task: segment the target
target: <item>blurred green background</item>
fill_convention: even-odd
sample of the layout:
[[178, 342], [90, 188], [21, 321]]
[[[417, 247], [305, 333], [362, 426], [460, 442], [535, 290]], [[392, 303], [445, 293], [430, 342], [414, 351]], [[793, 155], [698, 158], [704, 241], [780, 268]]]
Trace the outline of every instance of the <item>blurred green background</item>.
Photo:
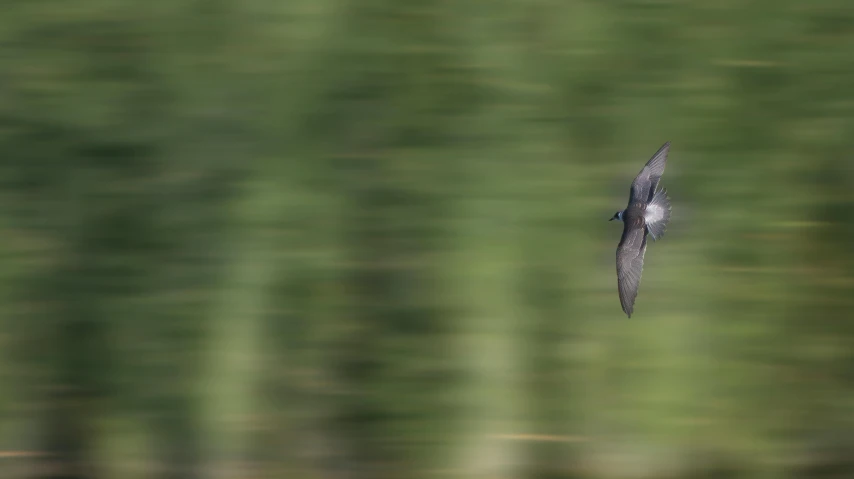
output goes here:
[[[62, 0], [4, 1], [0, 25], [0, 477], [86, 479], [187, 478], [404, 479], [437, 478], [854, 478], [854, 95], [854, 5], [847, 0], [287, 0]], [[627, 320], [617, 298], [614, 254], [622, 226], [606, 221], [627, 203], [630, 181], [666, 140], [673, 142], [663, 181], [673, 201], [673, 219], [664, 240], [650, 245], [634, 317]]]

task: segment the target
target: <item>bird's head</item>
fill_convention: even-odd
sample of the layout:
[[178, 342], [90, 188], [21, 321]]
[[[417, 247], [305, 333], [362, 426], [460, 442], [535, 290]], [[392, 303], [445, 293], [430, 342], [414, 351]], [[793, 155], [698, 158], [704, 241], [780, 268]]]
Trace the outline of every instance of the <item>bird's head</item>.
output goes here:
[[617, 220], [622, 221], [623, 219], [623, 211], [618, 211], [611, 217], [609, 221]]

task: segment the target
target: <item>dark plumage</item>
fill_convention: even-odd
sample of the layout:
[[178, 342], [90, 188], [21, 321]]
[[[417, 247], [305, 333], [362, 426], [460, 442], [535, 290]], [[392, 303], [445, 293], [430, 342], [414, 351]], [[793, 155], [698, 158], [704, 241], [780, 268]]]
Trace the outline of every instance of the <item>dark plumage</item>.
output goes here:
[[656, 190], [665, 168], [670, 142], [666, 142], [650, 159], [634, 180], [631, 187], [629, 204], [625, 210], [617, 212], [611, 219], [623, 220], [624, 230], [616, 254], [618, 285], [619, 296], [623, 311], [631, 317], [641, 278], [648, 235], [652, 236], [653, 240], [660, 239], [664, 233], [670, 218], [671, 208], [666, 190]]

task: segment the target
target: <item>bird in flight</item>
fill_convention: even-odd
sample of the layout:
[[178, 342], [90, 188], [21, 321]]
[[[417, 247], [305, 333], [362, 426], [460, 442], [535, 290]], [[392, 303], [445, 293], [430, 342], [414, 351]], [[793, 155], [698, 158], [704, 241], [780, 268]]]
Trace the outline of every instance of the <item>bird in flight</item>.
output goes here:
[[663, 236], [671, 216], [670, 200], [665, 189], [657, 190], [658, 183], [665, 169], [670, 144], [669, 140], [648, 161], [632, 183], [629, 202], [627, 208], [614, 214], [611, 220], [621, 220], [624, 224], [623, 233], [616, 252], [616, 260], [619, 298], [624, 312], [631, 318], [641, 278], [648, 235], [657, 240]]

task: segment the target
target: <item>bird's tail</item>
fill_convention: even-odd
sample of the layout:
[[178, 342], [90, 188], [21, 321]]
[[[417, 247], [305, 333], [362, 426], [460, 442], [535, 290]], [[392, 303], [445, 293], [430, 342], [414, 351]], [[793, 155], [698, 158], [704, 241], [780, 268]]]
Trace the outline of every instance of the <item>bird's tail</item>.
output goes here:
[[670, 200], [665, 189], [662, 189], [657, 192], [647, 206], [646, 210], [645, 219], [647, 230], [654, 240], [661, 238], [664, 234], [671, 216], [671, 207]]

